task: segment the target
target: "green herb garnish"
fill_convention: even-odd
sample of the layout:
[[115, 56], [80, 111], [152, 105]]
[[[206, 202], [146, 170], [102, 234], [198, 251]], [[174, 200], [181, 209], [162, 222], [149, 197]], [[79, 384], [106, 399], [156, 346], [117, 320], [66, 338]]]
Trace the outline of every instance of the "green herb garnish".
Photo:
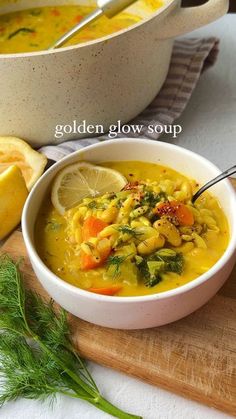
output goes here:
[[139, 232], [134, 228], [133, 228], [128, 225], [121, 225], [115, 229], [117, 230], [117, 231], [122, 233], [123, 234], [127, 234], [135, 238], [139, 238], [137, 237], [141, 235], [144, 233]]
[[168, 272], [172, 272], [176, 273], [180, 275], [183, 271], [184, 263], [184, 259], [182, 253], [178, 253], [171, 249], [165, 248], [158, 251], [147, 257], [143, 257], [142, 260], [136, 260], [136, 263], [139, 270], [144, 279], [146, 287], [152, 287], [159, 283], [162, 279], [162, 275]]
[[141, 200], [140, 205], [145, 206], [143, 205], [148, 205], [154, 208], [158, 202], [163, 201], [167, 199], [166, 196], [165, 192], [156, 193], [151, 191], [146, 190]]
[[88, 206], [89, 209], [98, 209], [102, 210], [106, 209], [106, 207], [104, 203], [100, 203], [94, 200], [94, 201], [89, 202], [87, 206]]
[[46, 225], [46, 229], [49, 230], [57, 231], [61, 228], [62, 224], [57, 222], [58, 221], [52, 220], [50, 221], [48, 221]]
[[95, 201], [91, 201], [90, 203], [89, 201], [88, 208], [91, 209], [96, 209], [97, 207], [97, 202]]
[[120, 198], [119, 198], [116, 203], [116, 207], [119, 209], [122, 208], [122, 207], [124, 200]]
[[165, 263], [165, 271], [168, 272], [173, 272], [178, 274], [181, 275], [183, 271], [184, 263], [184, 258], [182, 253], [175, 252], [174, 250], [170, 249], [165, 249], [165, 248], [160, 250], [155, 254], [157, 258]]
[[107, 269], [111, 269], [113, 270], [112, 274], [113, 278], [115, 278], [119, 276], [120, 274], [121, 265], [123, 264], [129, 255], [125, 256], [117, 255], [111, 255], [113, 256], [109, 256], [106, 263], [107, 267]]
[[69, 327], [65, 310], [61, 309], [55, 313], [53, 301], [48, 303], [36, 294], [25, 290], [19, 268], [19, 263], [15, 264], [9, 256], [3, 254], [0, 258], [0, 326], [1, 330], [0, 343], [0, 373], [1, 377], [0, 388], [0, 405], [20, 397], [43, 400], [49, 397], [55, 398], [57, 392], [71, 397], [85, 400], [101, 410], [121, 419], [140, 418], [140, 417], [126, 413], [114, 406], [102, 397], [95, 383], [84, 362], [74, 350], [69, 335]]
[[20, 33], [33, 33], [37, 32], [33, 29], [23, 27], [21, 28], [20, 28], [10, 34], [9, 33], [8, 40], [9, 40], [14, 37]]

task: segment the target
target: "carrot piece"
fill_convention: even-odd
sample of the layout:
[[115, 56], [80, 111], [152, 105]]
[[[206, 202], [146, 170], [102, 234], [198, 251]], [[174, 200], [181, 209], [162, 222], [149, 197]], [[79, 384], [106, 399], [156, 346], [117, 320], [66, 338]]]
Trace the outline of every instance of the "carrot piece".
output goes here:
[[107, 249], [107, 251], [100, 255], [100, 258], [97, 262], [96, 260], [93, 256], [89, 255], [88, 255], [82, 250], [81, 249], [80, 256], [80, 264], [81, 270], [88, 270], [93, 269], [99, 267], [104, 264], [104, 263], [108, 257], [111, 251], [111, 249]]
[[77, 23], [78, 23], [82, 20], [83, 16], [81, 15], [77, 15], [76, 17], [75, 15], [74, 22]]
[[194, 219], [193, 215], [191, 211], [187, 206], [182, 203], [175, 201], [170, 201], [172, 202], [168, 202], [160, 203], [156, 208], [156, 210], [157, 214], [161, 216], [164, 215], [176, 217], [180, 225], [190, 225], [190, 226], [194, 224]]
[[86, 241], [92, 237], [97, 237], [98, 233], [102, 231], [104, 228], [108, 226], [109, 225], [105, 222], [95, 217], [91, 216], [84, 221], [84, 223], [82, 229], [82, 237], [83, 241]]
[[57, 16], [56, 17], [61, 15], [60, 11], [59, 10], [55, 8], [56, 9], [52, 9], [51, 13], [53, 16]]
[[95, 268], [99, 266], [99, 262], [98, 264], [95, 259], [91, 256], [86, 254], [83, 250], [81, 250], [80, 255], [80, 264], [81, 270], [85, 271], [88, 270]]
[[181, 203], [179, 205], [178, 202], [176, 206], [177, 210], [177, 216], [180, 222], [180, 224], [185, 225], [190, 225], [190, 226], [194, 224], [194, 219], [193, 214], [189, 208], [185, 205]]
[[[97, 237], [100, 231], [101, 231], [106, 227], [109, 225], [105, 222], [95, 217], [91, 216], [85, 220], [83, 225], [82, 228], [82, 241], [86, 241], [93, 237]], [[97, 262], [96, 259], [91, 255], [87, 255], [85, 252], [81, 251], [80, 256], [80, 261], [81, 269], [84, 270], [88, 270], [101, 266], [105, 261], [109, 255], [111, 251], [110, 247], [102, 254], [100, 254], [100, 258]]]
[[89, 288], [88, 291], [99, 294], [104, 295], [112, 296], [119, 292], [123, 287], [120, 285], [113, 285], [115, 286], [100, 288]]

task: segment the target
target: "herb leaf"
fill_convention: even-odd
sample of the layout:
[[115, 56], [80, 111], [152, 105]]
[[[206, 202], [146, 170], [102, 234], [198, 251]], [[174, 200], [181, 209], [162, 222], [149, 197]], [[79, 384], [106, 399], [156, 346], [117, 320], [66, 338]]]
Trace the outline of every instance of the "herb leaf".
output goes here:
[[151, 206], [153, 208], [155, 207], [157, 203], [163, 200], [166, 200], [166, 194], [165, 192], [155, 193], [156, 192], [146, 190], [142, 199], [140, 203], [141, 206], [147, 205]]
[[1, 333], [0, 346], [0, 360], [1, 364], [0, 371], [1, 375], [5, 377], [4, 387], [1, 391], [0, 398], [0, 405], [8, 401], [17, 399], [19, 395], [25, 398], [45, 400], [44, 399], [50, 395], [53, 399], [59, 387], [63, 387], [63, 383], [60, 371], [54, 362], [49, 357], [42, 354], [38, 347], [34, 348], [28, 344], [25, 338], [13, 332], [6, 331]]
[[104, 203], [100, 203], [95, 200], [92, 201], [88, 203], [88, 208], [91, 209], [105, 210], [106, 209], [106, 205]]
[[119, 232], [121, 232], [123, 234], [127, 234], [135, 238], [139, 238], [137, 237], [143, 234], [142, 233], [137, 231], [136, 229], [131, 227], [128, 225], [121, 225], [115, 229]]
[[113, 278], [115, 278], [119, 276], [120, 274], [120, 270], [121, 266], [127, 258], [129, 256], [113, 255], [111, 256], [109, 256], [107, 260], [107, 269], [111, 268], [113, 269], [112, 274]]
[[183, 271], [184, 265], [184, 258], [182, 253], [178, 253], [171, 249], [165, 248], [158, 251], [147, 257], [144, 257], [140, 260], [136, 261], [137, 266], [141, 274], [144, 278], [145, 284], [148, 287], [152, 287], [157, 284], [162, 280], [162, 275], [168, 272], [172, 272], [176, 273], [180, 275]]
[[21, 28], [20, 28], [10, 34], [9, 33], [8, 40], [9, 40], [14, 37], [20, 33], [33, 33], [37, 32], [33, 29], [28, 28], [24, 27], [23, 27]]

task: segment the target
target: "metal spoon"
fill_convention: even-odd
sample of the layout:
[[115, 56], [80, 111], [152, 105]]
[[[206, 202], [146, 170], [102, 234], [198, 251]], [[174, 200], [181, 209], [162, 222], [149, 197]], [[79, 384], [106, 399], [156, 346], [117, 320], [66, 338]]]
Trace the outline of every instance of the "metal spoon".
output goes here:
[[226, 170], [216, 177], [210, 181], [208, 182], [203, 186], [193, 195], [192, 199], [192, 203], [194, 203], [199, 197], [202, 193], [215, 184], [227, 177], [228, 177], [233, 174], [236, 173], [236, 165], [235, 165], [230, 168]]
[[87, 25], [96, 20], [101, 16], [104, 15], [111, 18], [129, 6], [137, 0], [98, 0], [97, 2], [98, 8], [90, 14], [83, 19], [76, 25], [57, 40], [49, 49], [52, 49], [60, 47], [63, 45], [80, 31], [86, 27]]

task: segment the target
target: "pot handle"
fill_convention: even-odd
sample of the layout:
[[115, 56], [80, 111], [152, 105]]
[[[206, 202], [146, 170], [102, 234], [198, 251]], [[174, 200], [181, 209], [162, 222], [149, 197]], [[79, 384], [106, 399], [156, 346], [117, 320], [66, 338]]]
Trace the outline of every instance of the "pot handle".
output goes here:
[[162, 39], [171, 38], [181, 35], [199, 28], [203, 26], [216, 20], [222, 16], [227, 13], [229, 6], [229, 0], [208, 0], [205, 4], [196, 7], [182, 8], [175, 8], [174, 11], [167, 16], [164, 22], [160, 27], [158, 31], [158, 38]]

